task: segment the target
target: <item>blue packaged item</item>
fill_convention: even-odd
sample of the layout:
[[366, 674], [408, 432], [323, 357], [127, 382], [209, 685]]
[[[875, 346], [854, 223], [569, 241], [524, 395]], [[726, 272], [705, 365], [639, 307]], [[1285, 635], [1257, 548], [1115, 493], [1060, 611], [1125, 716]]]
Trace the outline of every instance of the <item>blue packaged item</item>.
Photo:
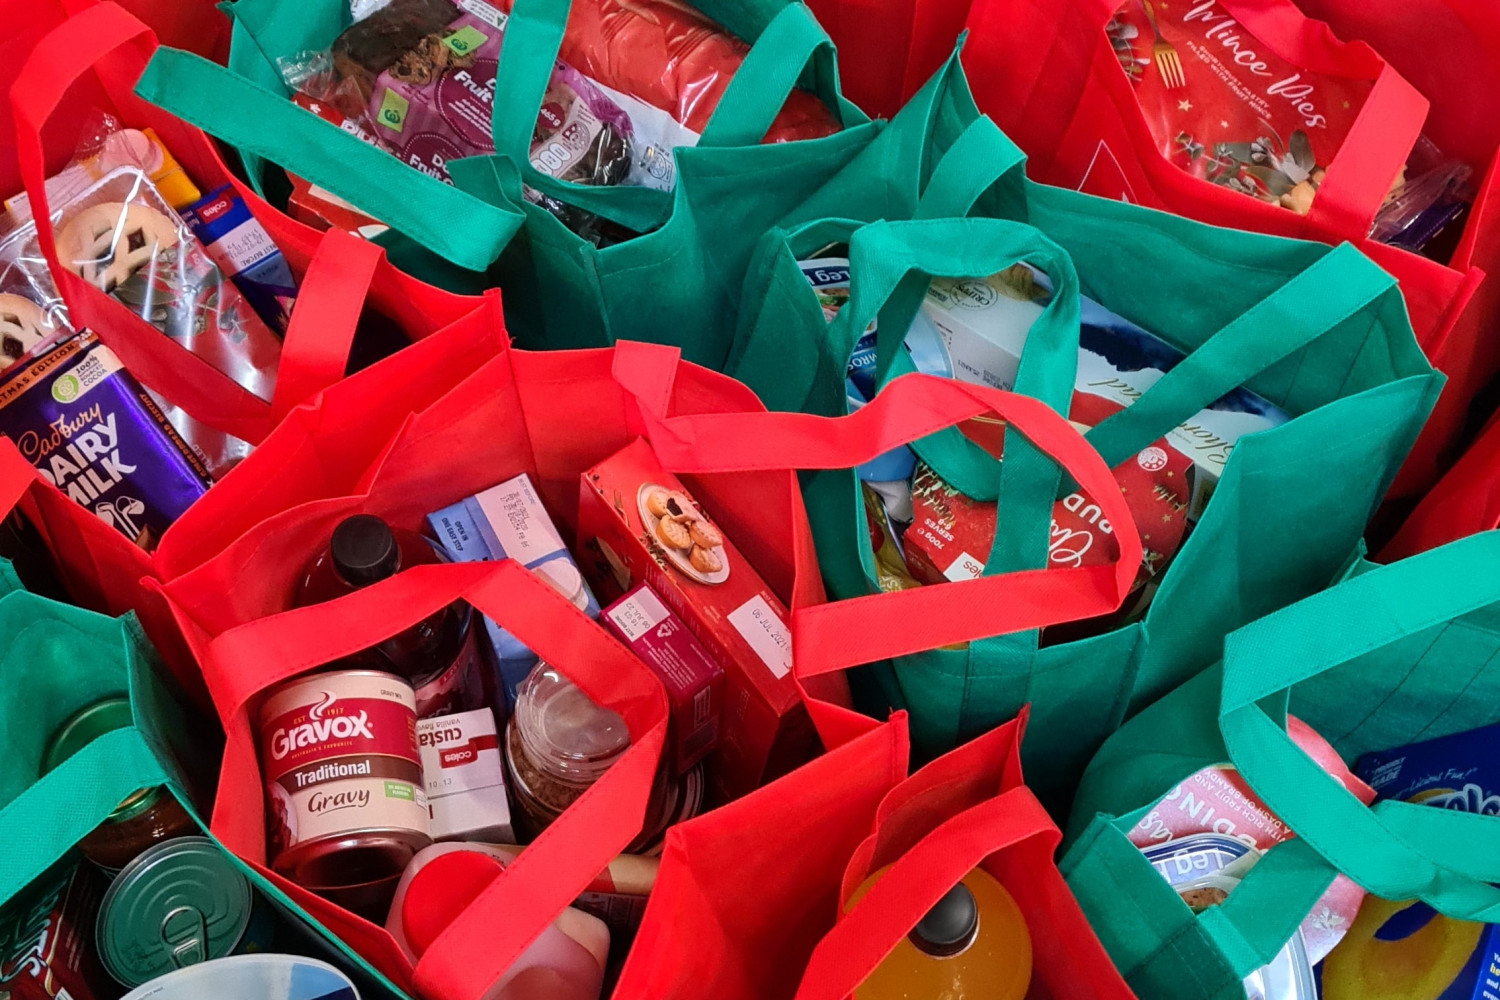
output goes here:
[[182, 216], [215, 266], [232, 281], [260, 318], [279, 336], [284, 336], [297, 293], [296, 283], [288, 263], [269, 235], [230, 185], [224, 185], [183, 211]]
[[[427, 517], [431, 533], [454, 562], [514, 559], [545, 580], [579, 609], [597, 620], [601, 610], [528, 477], [525, 473]], [[495, 654], [498, 687], [504, 691], [507, 709], [514, 708], [517, 687], [537, 664], [539, 658], [507, 631], [486, 617], [485, 627]]]
[[[1419, 902], [1387, 901], [1370, 896], [1344, 939], [1319, 968], [1323, 1000], [1492, 1000], [1500, 999], [1500, 925], [1451, 920]], [[1492, 816], [1500, 815], [1500, 724], [1361, 756], [1354, 773], [1377, 791], [1378, 797]]]

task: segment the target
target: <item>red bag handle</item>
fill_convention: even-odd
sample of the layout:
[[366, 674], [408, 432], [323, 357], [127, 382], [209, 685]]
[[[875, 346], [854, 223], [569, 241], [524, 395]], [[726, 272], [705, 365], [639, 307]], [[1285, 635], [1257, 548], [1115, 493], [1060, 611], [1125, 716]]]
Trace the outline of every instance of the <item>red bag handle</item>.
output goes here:
[[[833, 602], [803, 603], [812, 590], [799, 586], [791, 608], [795, 672], [803, 678], [945, 646], [1109, 613], [1118, 608], [1131, 589], [1142, 557], [1141, 543], [1127, 504], [1104, 460], [1065, 419], [1036, 399], [928, 375], [910, 374], [894, 380], [869, 404], [845, 418], [789, 413], [708, 414], [666, 418], [648, 411], [666, 404], [661, 372], [671, 369], [651, 356], [668, 348], [617, 350], [614, 375], [643, 402], [642, 420], [659, 460], [670, 470], [687, 473], [853, 468], [892, 449], [972, 418], [990, 416], [1012, 424], [1046, 455], [1065, 469], [1099, 504], [1115, 529], [1120, 549], [1114, 562], [1093, 566], [1032, 570]], [[795, 524], [794, 564], [798, 581], [812, 580], [818, 573], [799, 496], [794, 498]]]
[[291, 409], [339, 381], [344, 375], [362, 311], [385, 251], [377, 244], [335, 227], [324, 233], [305, 274], [287, 326], [270, 411], [270, 427], [278, 426]]
[[461, 598], [504, 627], [547, 662], [566, 666], [565, 672], [589, 697], [618, 711], [630, 729], [631, 748], [511, 865], [438, 937], [417, 963], [414, 980], [421, 995], [440, 1000], [477, 1000], [543, 930], [639, 834], [666, 736], [667, 706], [661, 683], [633, 655], [543, 582], [512, 561], [420, 566], [334, 601], [263, 618], [225, 632], [210, 643], [202, 665], [209, 688], [230, 730], [245, 731], [249, 700], [269, 686], [370, 646]]
[[208, 426], [257, 444], [291, 408], [343, 376], [343, 363], [334, 363], [333, 354], [341, 349], [346, 360], [358, 311], [383, 250], [347, 235], [330, 232], [322, 239], [299, 295], [278, 367], [276, 399], [269, 404], [72, 272], [59, 266], [45, 183], [45, 155], [40, 133], [74, 82], [117, 49], [128, 48], [139, 57], [130, 68], [137, 76], [157, 46], [153, 31], [113, 2], [91, 5], [44, 37], [32, 52], [11, 89], [10, 99], [15, 119], [18, 165], [37, 225], [38, 240], [54, 280], [67, 302], [74, 327], [92, 329], [133, 375]]
[[1029, 788], [1016, 787], [945, 821], [893, 864], [850, 912], [843, 916], [815, 947], [796, 994], [797, 1000], [845, 1000], [941, 898], [967, 874], [994, 853], [1036, 836], [1049, 838], [1049, 855], [1062, 836]]

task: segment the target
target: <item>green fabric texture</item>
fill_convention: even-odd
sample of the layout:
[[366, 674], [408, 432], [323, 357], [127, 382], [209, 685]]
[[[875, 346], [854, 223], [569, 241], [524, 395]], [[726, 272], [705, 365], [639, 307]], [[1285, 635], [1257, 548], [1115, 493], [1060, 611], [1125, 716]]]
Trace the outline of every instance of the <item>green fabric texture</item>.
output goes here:
[[[1064, 805], [1091, 753], [1123, 720], [1217, 660], [1225, 633], [1325, 587], [1351, 551], [1431, 409], [1442, 382], [1416, 346], [1396, 282], [1354, 250], [1217, 229], [1156, 212], [1024, 181], [1015, 147], [975, 110], [955, 59], [850, 166], [762, 243], [748, 271], [741, 322], [727, 372], [755, 389], [771, 408], [837, 415], [848, 411], [843, 378], [857, 333], [878, 316], [878, 376], [888, 380], [911, 366], [898, 341], [918, 310], [929, 277], [980, 277], [1028, 259], [1066, 285], [1070, 275], [1040, 262], [1063, 249], [1084, 294], [1157, 335], [1189, 356], [1133, 406], [1095, 427], [1087, 436], [1113, 466], [1240, 384], [1294, 416], [1281, 427], [1240, 439], [1209, 505], [1164, 577], [1144, 620], [1085, 640], [1041, 647], [1036, 633], [994, 637], [959, 651], [938, 650], [874, 666], [889, 704], [910, 710], [913, 741], [926, 754], [943, 752], [1011, 717], [1029, 701], [1033, 713], [1023, 754], [1029, 781], [1054, 809]], [[987, 574], [1044, 566], [1051, 506], [1061, 487], [1058, 471], [1023, 439], [1009, 441], [1002, 467], [953, 430], [922, 440], [914, 449], [948, 481], [976, 499], [1000, 500], [999, 526]], [[809, 472], [803, 486], [830, 595], [846, 599], [875, 591], [875, 575], [857, 480], [852, 472]], [[1015, 388], [1064, 410], [1075, 380], [1078, 329], [1075, 316], [1066, 330], [1040, 321], [1027, 342]], [[838, 238], [850, 242], [850, 304], [830, 323], [796, 264]], [[869, 164], [906, 164], [907, 173], [886, 184], [871, 180]], [[1040, 232], [1023, 240], [1020, 222]]]
[[[129, 795], [142, 788], [164, 784], [207, 830], [193, 802], [209, 800], [214, 776], [203, 768], [218, 758], [218, 749], [196, 731], [184, 706], [167, 686], [161, 665], [133, 615], [115, 619], [32, 595], [19, 588], [7, 560], [0, 559], [0, 673], [6, 679], [5, 696], [0, 699], [0, 782], [0, 824], [25, 834], [10, 837], [0, 859], [0, 907], [69, 856], [75, 844], [105, 819]], [[306, 952], [334, 962], [354, 977], [363, 997], [403, 997], [395, 987], [248, 866], [230, 856], [237, 868], [289, 918], [285, 926]], [[135, 725], [100, 736], [43, 777], [39, 772], [51, 734], [77, 711], [103, 699], [129, 696]]]
[[[713, 318], [726, 280], [738, 292], [739, 273], [724, 278], [715, 265], [727, 248], [701, 246], [731, 237], [743, 244], [730, 255], [746, 258], [757, 234], [844, 164], [841, 153], [859, 135], [779, 144], [768, 158], [757, 146], [792, 88], [801, 85], [821, 97], [847, 127], [868, 122], [866, 116], [839, 94], [834, 48], [806, 6], [786, 0], [697, 0], [695, 6], [752, 45], [695, 147], [678, 154], [709, 153], [694, 169], [678, 161], [678, 188], [670, 194], [642, 188], [581, 186], [542, 176], [529, 163], [530, 138], [567, 21], [571, 0], [518, 0], [507, 23], [496, 79], [493, 126], [496, 155], [450, 162], [454, 187], [425, 176], [290, 103], [276, 60], [326, 48], [349, 23], [344, 0], [313, 0], [295, 5], [272, 0], [241, 0], [225, 7], [234, 23], [228, 69], [181, 51], [160, 49], [137, 84], [137, 94], [209, 132], [239, 151], [252, 183], [260, 184], [269, 163], [300, 174], [392, 226], [380, 239], [401, 268], [435, 284], [466, 293], [497, 284], [505, 290], [507, 314], [523, 347], [605, 346], [627, 335], [612, 331], [616, 318], [656, 333], [650, 340], [693, 339], [680, 329], [692, 326], [671, 307], [678, 304]], [[649, 236], [600, 250], [522, 197], [522, 183]], [[715, 211], [726, 186], [746, 203]], [[709, 360], [716, 351], [688, 343], [690, 358]], [[704, 190], [685, 200], [682, 189], [687, 174]]]
[[[1395, 801], [1365, 807], [1295, 745], [1285, 731], [1288, 711], [1327, 738], [1345, 759], [1500, 722], [1500, 588], [1492, 570], [1500, 556], [1500, 533], [1490, 531], [1386, 567], [1357, 561], [1338, 584], [1228, 635], [1221, 661], [1143, 711], [1104, 744], [1081, 781], [1062, 871], [1107, 950], [1138, 995], [1180, 1000], [1240, 1000], [1240, 977], [1272, 959], [1340, 871], [1377, 896], [1395, 900], [1419, 899], [1454, 919], [1496, 922], [1500, 911], [1500, 818]], [[1297, 835], [1267, 852], [1221, 906], [1195, 916], [1125, 836], [1177, 784], [1201, 768], [1231, 762], [1272, 812]]]

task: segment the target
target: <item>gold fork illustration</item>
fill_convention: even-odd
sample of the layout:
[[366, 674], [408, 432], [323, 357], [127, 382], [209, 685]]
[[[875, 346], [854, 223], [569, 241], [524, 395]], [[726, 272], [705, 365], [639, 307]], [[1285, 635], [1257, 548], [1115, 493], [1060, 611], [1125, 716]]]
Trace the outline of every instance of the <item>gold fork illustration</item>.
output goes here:
[[1185, 88], [1185, 77], [1179, 56], [1172, 44], [1162, 37], [1153, 8], [1150, 0], [1144, 0], [1145, 9], [1156, 40], [1152, 50], [1153, 58], [1165, 86], [1170, 90]]

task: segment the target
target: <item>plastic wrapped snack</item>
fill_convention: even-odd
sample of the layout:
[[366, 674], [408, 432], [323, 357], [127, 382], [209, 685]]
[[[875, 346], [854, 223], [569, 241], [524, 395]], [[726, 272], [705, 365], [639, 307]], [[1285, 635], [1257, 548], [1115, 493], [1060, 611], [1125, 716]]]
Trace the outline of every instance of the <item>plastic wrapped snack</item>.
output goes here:
[[[529, 162], [540, 173], [570, 182], [597, 186], [628, 185], [670, 191], [676, 182], [672, 149], [694, 145], [748, 48], [694, 11], [671, 4], [625, 5], [584, 0], [575, 5], [560, 60], [555, 65], [533, 132]], [[302, 98], [299, 103], [317, 102], [324, 118], [330, 106], [349, 130], [363, 134], [413, 168], [447, 183], [449, 160], [494, 152], [491, 124], [496, 69], [509, 5], [492, 6], [480, 0], [392, 0], [382, 5], [355, 3], [355, 22], [334, 41], [329, 55], [304, 54], [280, 64], [284, 79]], [[831, 114], [810, 94], [798, 93], [767, 136], [775, 140], [827, 135], [838, 128]], [[633, 235], [622, 228], [529, 188], [524, 194], [576, 232], [601, 246]]]
[[[59, 263], [115, 299], [260, 398], [270, 399], [280, 355], [280, 341], [206, 255], [197, 238], [138, 169], [126, 167], [111, 172], [66, 203], [56, 206], [55, 230]], [[168, 412], [185, 438], [202, 451], [217, 477], [247, 454], [250, 446], [196, 423], [178, 412]]]
[[1468, 165], [1445, 156], [1425, 135], [1418, 142], [1407, 162], [1403, 177], [1378, 214], [1372, 227], [1371, 238], [1443, 261], [1450, 259], [1462, 234], [1463, 223], [1473, 199], [1473, 191], [1469, 183], [1473, 171]]
[[0, 372], [4, 372], [22, 362], [38, 355], [72, 334], [65, 308], [43, 269], [39, 279], [35, 269], [23, 259], [24, 252], [35, 231], [31, 225], [5, 227], [11, 223], [8, 217], [0, 217]]

